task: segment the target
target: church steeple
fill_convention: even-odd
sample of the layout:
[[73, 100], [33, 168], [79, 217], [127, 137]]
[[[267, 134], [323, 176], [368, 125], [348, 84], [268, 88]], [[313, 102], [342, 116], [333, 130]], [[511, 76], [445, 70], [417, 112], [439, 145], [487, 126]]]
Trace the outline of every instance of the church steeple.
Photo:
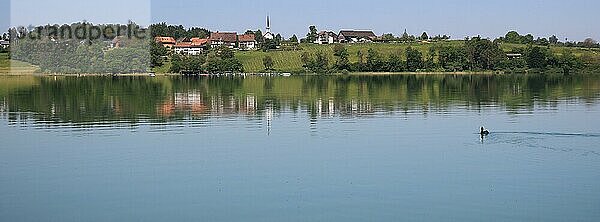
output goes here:
[[267, 18], [266, 23], [267, 21], [266, 26], [266, 32], [270, 32], [270, 19], [268, 15], [267, 14]]
[[274, 39], [275, 35], [271, 33], [270, 19], [269, 15], [267, 15], [266, 26], [266, 31], [263, 37], [266, 39]]

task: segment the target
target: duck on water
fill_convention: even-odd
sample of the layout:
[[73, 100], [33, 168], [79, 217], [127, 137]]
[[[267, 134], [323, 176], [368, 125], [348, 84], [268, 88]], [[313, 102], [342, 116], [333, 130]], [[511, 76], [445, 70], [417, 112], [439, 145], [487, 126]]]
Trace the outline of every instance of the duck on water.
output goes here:
[[490, 134], [490, 132], [483, 127], [481, 127], [480, 135], [482, 136], [486, 136]]

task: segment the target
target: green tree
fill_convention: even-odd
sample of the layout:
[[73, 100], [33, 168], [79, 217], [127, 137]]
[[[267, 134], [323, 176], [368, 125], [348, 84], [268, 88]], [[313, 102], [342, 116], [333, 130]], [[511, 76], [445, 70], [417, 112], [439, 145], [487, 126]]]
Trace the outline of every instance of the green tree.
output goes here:
[[259, 29], [254, 33], [256, 42], [260, 45], [263, 44], [265, 39], [264, 38], [262, 31]]
[[411, 72], [414, 72], [422, 68], [423, 68], [423, 64], [422, 53], [419, 51], [409, 46], [409, 47], [406, 48], [406, 59], [407, 57], [406, 65], [406, 69]]
[[365, 71], [364, 56], [364, 52], [363, 54], [362, 50], [358, 50], [360, 51], [357, 51], [357, 56], [358, 60], [354, 68], [354, 70], [359, 71]]
[[538, 69], [542, 69], [546, 68], [547, 63], [546, 50], [545, 52], [546, 49], [541, 47], [535, 46], [528, 48], [527, 61], [528, 67]]
[[598, 44], [597, 41], [591, 38], [586, 38], [583, 42], [583, 44], [582, 42], [583, 47], [590, 48], [597, 47]]
[[204, 65], [206, 61], [205, 55], [187, 55], [173, 54], [171, 61], [171, 72], [176, 73], [200, 73], [204, 71]]
[[521, 36], [518, 32], [514, 31], [510, 31], [505, 35], [504, 40], [505, 42], [509, 43], [513, 43], [518, 44], [522, 43], [522, 39]]
[[226, 46], [220, 46], [218, 49], [218, 56], [222, 58], [223, 59], [229, 59], [234, 58], [235, 55], [233, 50]]
[[322, 74], [327, 73], [330, 71], [329, 66], [329, 60], [327, 56], [324, 52], [320, 51], [319, 51], [315, 53], [314, 57], [308, 53], [304, 52], [301, 57], [301, 61], [304, 63], [303, 67], [308, 71], [315, 73]]
[[264, 57], [263, 58], [263, 64], [265, 68], [265, 70], [270, 71], [268, 70], [273, 70], [274, 63], [272, 57], [268, 55]]
[[404, 70], [404, 65], [400, 56], [395, 53], [392, 53], [389, 57], [387, 63], [387, 71], [392, 72], [403, 72]]
[[437, 52], [436, 53], [436, 49], [434, 46], [430, 46], [429, 49], [424, 65], [427, 70], [435, 70], [436, 68], [435, 60]]
[[438, 50], [438, 63], [440, 67], [447, 71], [452, 71], [454, 72], [459, 71], [463, 71], [468, 69], [468, 61], [463, 47], [445, 46], [441, 46]]
[[339, 70], [345, 70], [349, 71], [351, 69], [349, 59], [349, 54], [347, 49], [341, 44], [336, 44], [334, 47], [334, 54], [337, 58], [336, 63], [335, 67]]
[[367, 56], [366, 67], [368, 70], [369, 71], [374, 72], [383, 71], [384, 69], [384, 65], [385, 65], [381, 57], [378, 52], [371, 48], [369, 48], [367, 52]]
[[580, 69], [583, 67], [583, 63], [581, 59], [573, 55], [572, 51], [567, 49], [563, 50], [562, 55], [559, 59], [559, 65], [561, 69], [562, 69], [564, 74], [570, 74], [575, 71]]
[[549, 39], [549, 43], [552, 44], [557, 44], [559, 40], [555, 35], [551, 36]]
[[171, 57], [171, 64], [170, 71], [173, 73], [179, 73], [182, 71], [183, 67], [183, 65], [182, 56], [178, 54], [173, 54]]
[[205, 62], [203, 65], [203, 69], [209, 73], [217, 73], [221, 71], [222, 71], [223, 68], [221, 67], [222, 63], [222, 59], [217, 55], [217, 52], [213, 51], [207, 54]]
[[424, 31], [420, 37], [420, 39], [425, 41], [429, 39], [429, 37], [427, 33], [425, 32]]
[[210, 31], [206, 29], [202, 28], [194, 27], [189, 28], [187, 31], [186, 37], [191, 38], [208, 38], [210, 35]]
[[522, 38], [521, 43], [526, 44], [530, 44], [534, 43], [534, 36], [532, 34], [528, 34], [524, 36], [522, 36]]
[[535, 44], [544, 46], [548, 46], [550, 44], [548, 40], [549, 39], [538, 37], [534, 42]]
[[299, 41], [296, 35], [295, 34], [288, 40], [293, 43], [298, 43]]
[[311, 63], [311, 59], [312, 59], [309, 53], [307, 52], [303, 52], [301, 55], [301, 62], [305, 65], [303, 65], [306, 69], [306, 65], [307, 66]]
[[327, 56], [324, 52], [320, 51], [319, 51], [315, 53], [316, 61], [315, 59], [316, 64], [315, 68], [316, 73], [328, 73], [329, 71], [329, 60]]
[[265, 42], [262, 44], [261, 49], [266, 52], [267, 51], [275, 49], [277, 49], [278, 45], [275, 39], [265, 39]]
[[396, 37], [391, 33], [387, 33], [383, 35], [382, 38], [383, 40], [387, 42], [396, 40]]
[[505, 57], [503, 52], [497, 44], [487, 39], [483, 39], [479, 37], [475, 37], [465, 42], [465, 51], [471, 70], [494, 70], [501, 62]]
[[334, 57], [335, 56], [339, 56], [344, 52], [348, 53], [347, 52], [347, 50], [343, 44], [335, 44], [333, 48]]
[[311, 43], [316, 41], [318, 33], [316, 26], [313, 25], [309, 27], [309, 31], [306, 36], [306, 38], [307, 42]]
[[160, 44], [155, 42], [156, 41], [151, 41], [150, 44], [150, 49], [151, 63], [152, 67], [162, 66], [163, 64], [163, 57], [166, 56], [167, 56], [168, 50]]

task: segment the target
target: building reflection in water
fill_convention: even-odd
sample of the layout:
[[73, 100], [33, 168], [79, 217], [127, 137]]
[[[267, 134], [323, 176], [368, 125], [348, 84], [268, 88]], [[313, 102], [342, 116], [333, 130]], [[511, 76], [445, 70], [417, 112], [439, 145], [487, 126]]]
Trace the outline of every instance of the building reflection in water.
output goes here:
[[50, 78], [45, 77], [4, 79], [5, 88], [0, 89], [0, 113], [9, 122], [22, 119], [36, 121], [41, 124], [52, 123], [80, 123], [90, 125], [97, 123], [153, 121], [164, 122], [217, 118], [228, 116], [264, 120], [269, 131], [277, 114], [287, 112], [304, 113], [312, 124], [323, 118], [359, 117], [380, 112], [398, 112], [406, 115], [412, 113], [445, 112], [452, 109], [480, 110], [489, 107], [498, 107], [510, 113], [517, 113], [521, 110], [530, 110], [537, 105], [555, 105], [556, 101], [573, 100], [582, 101], [588, 104], [596, 104], [600, 95], [600, 76], [574, 76], [562, 77], [534, 76], [447, 76], [346, 77], [307, 77], [273, 78], [254, 77], [242, 78], [180, 78], [176, 77], [148, 78]]

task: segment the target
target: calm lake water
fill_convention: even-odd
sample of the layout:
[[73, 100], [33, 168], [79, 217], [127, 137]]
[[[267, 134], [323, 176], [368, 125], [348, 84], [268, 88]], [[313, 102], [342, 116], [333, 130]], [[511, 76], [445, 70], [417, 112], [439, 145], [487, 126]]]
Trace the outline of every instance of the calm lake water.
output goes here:
[[[196, 78], [170, 77], [145, 78], [141, 77], [0, 77], [0, 221], [367, 221], [600, 221], [600, 76], [415, 76], [401, 76]], [[489, 127], [493, 134], [482, 140], [477, 133], [481, 126]]]

